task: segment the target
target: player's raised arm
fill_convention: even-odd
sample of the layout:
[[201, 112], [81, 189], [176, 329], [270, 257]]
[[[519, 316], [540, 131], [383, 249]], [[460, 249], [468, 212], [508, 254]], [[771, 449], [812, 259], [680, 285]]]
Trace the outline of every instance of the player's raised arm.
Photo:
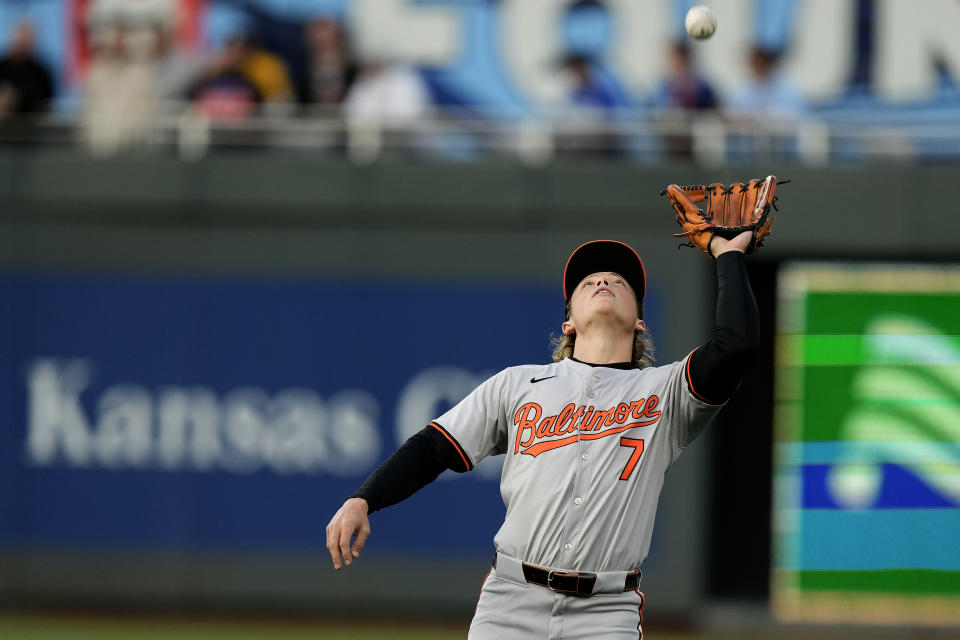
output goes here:
[[[770, 231], [774, 220], [770, 210], [775, 208], [775, 193], [778, 182], [775, 176], [725, 186], [719, 183], [682, 187], [672, 184], [661, 192], [669, 198], [683, 233], [677, 235], [688, 239], [689, 243], [715, 258], [718, 282], [716, 324], [713, 337], [689, 357], [688, 380], [692, 392], [703, 401], [718, 404], [725, 402], [737, 387], [755, 359], [758, 346], [758, 309], [747, 277], [744, 255], [756, 252]], [[706, 213], [697, 204], [706, 202]]]
[[716, 236], [711, 244], [716, 260], [718, 287], [715, 330], [712, 338], [696, 350], [690, 357], [688, 374], [691, 390], [702, 400], [717, 404], [725, 402], [733, 393], [755, 360], [758, 347], [759, 314], [746, 271], [744, 251], [753, 236], [748, 230], [730, 241]]

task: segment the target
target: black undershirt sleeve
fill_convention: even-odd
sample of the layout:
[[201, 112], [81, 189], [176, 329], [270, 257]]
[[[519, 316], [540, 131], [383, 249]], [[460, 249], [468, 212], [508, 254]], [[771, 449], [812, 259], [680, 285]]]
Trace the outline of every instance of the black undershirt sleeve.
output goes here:
[[755, 360], [758, 347], [759, 314], [747, 274], [744, 255], [736, 250], [720, 255], [716, 260], [718, 287], [715, 330], [712, 339], [697, 349], [690, 358], [688, 383], [694, 395], [708, 402], [719, 404], [725, 402], [739, 385], [741, 380]]
[[368, 504], [368, 514], [404, 500], [434, 480], [446, 469], [463, 472], [471, 468], [455, 444], [437, 427], [429, 425], [409, 438], [399, 449], [380, 465], [350, 497], [364, 498]]

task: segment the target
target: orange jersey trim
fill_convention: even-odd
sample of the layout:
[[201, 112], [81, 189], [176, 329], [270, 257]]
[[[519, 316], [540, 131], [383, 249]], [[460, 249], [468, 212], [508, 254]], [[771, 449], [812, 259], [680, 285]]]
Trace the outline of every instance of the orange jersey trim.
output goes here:
[[465, 452], [459, 444], [445, 429], [435, 422], [431, 422], [429, 425], [436, 429], [452, 444], [464, 463], [466, 471], [472, 470], [473, 466], [470, 462]]
[[645, 602], [645, 597], [643, 593], [638, 588], [634, 591], [640, 596], [639, 613], [638, 633], [639, 632], [638, 640], [643, 640], [643, 633], [642, 629], [643, 619], [643, 610]]

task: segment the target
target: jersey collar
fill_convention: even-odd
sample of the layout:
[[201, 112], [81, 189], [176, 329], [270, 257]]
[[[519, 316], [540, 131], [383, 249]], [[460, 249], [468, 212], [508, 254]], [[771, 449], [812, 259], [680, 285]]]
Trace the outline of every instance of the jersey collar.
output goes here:
[[591, 363], [582, 361], [570, 355], [569, 359], [573, 360], [573, 361], [593, 367], [605, 367], [626, 370], [634, 369], [636, 367], [630, 362], [626, 362], [602, 364]]

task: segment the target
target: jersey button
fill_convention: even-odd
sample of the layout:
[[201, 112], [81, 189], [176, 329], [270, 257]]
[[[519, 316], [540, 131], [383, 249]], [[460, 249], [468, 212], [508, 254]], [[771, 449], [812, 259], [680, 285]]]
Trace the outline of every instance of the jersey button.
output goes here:
[[581, 497], [576, 497], [574, 501], [574, 502], [576, 505], [580, 505], [583, 501]]
[[585, 461], [588, 460], [589, 456], [588, 454], [584, 453], [582, 454], [581, 455], [581, 459]]
[[596, 395], [592, 392], [590, 392], [586, 395], [590, 398], [592, 398]]
[[564, 550], [569, 551], [572, 549], [572, 544], [570, 543], [566, 543], [564, 546]]

